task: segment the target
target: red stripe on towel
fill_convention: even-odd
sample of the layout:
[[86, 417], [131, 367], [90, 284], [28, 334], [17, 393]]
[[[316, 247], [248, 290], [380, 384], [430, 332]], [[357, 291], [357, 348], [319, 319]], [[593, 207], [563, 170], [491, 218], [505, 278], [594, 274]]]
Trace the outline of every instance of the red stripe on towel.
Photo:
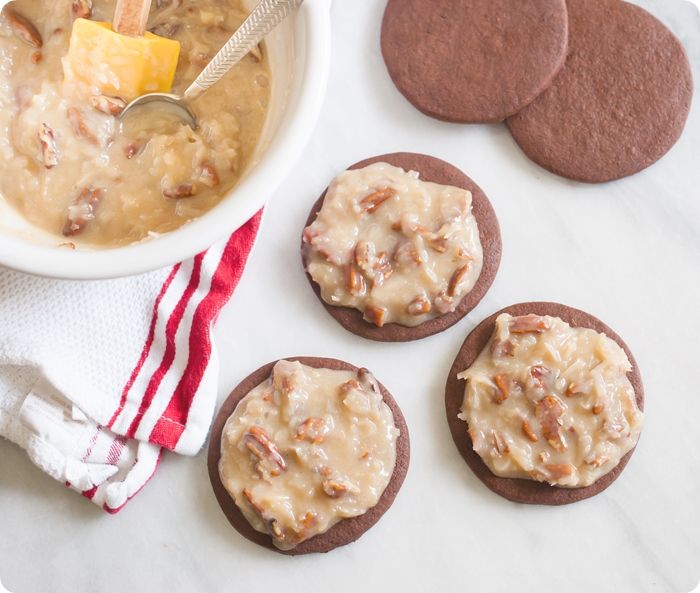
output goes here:
[[91, 489], [87, 490], [81, 492], [82, 496], [91, 500], [95, 495], [97, 491], [98, 487], [99, 486], [93, 486]]
[[155, 300], [148, 334], [139, 359], [131, 374], [129, 379], [123, 389], [118, 407], [107, 425], [110, 429], [113, 426], [123, 409], [130, 391], [147, 358], [154, 340], [155, 330], [158, 318], [158, 311], [162, 300], [173, 280], [176, 274], [181, 269], [181, 263], [177, 263], [172, 269]]
[[98, 425], [82, 458], [81, 459], [82, 462], [86, 462], [89, 458], [92, 452], [97, 441], [97, 439], [103, 427]]
[[193, 268], [188, 285], [173, 311], [166, 325], [166, 346], [162, 361], [149, 382], [136, 415], [125, 434], [129, 438], [133, 438], [145, 413], [152, 404], [161, 382], [174, 361], [175, 355], [175, 337], [189, 302], [198, 287], [201, 277], [202, 262], [205, 252], [195, 256]]
[[229, 239], [211, 283], [210, 291], [200, 303], [193, 317], [192, 325], [189, 337], [189, 359], [185, 370], [166, 409], [150, 434], [149, 441], [171, 450], [175, 448], [185, 428], [191, 406], [209, 362], [211, 350], [211, 340], [210, 329], [224, 304], [229, 300], [243, 273], [251, 249], [259, 228], [261, 213], [259, 213]]
[[106, 459], [106, 464], [116, 465], [126, 444], [126, 439], [121, 436], [116, 436], [108, 452]]

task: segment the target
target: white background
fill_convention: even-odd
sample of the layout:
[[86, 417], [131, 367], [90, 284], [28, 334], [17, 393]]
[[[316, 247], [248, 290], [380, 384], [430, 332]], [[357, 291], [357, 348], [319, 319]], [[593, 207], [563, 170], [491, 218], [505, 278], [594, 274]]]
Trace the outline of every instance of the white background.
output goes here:
[[[700, 365], [697, 361], [700, 324], [700, 114], [697, 99], [683, 138], [666, 158], [638, 176], [606, 185], [588, 186], [562, 180], [538, 168], [522, 155], [503, 126], [458, 126], [434, 121], [415, 111], [392, 87], [379, 53], [379, 26], [384, 4], [383, 0], [339, 0], [333, 5], [334, 51], [328, 97], [313, 139], [293, 174], [271, 200], [259, 240], [241, 285], [221, 317], [215, 334], [222, 358], [221, 399], [252, 369], [284, 355], [328, 355], [369, 367], [395, 393], [411, 429], [412, 461], [407, 480], [392, 509], [359, 542], [323, 556], [288, 558], [252, 545], [229, 527], [210, 490], [204, 453], [188, 460], [167, 454], [154, 480], [118, 516], [110, 516], [34, 468], [19, 449], [0, 441], [0, 576], [14, 593], [136, 592], [313, 591], [506, 591], [687, 592], [700, 580], [700, 457], [696, 438], [700, 425]], [[600, 316], [626, 339], [638, 359], [646, 383], [646, 425], [639, 447], [621, 478], [607, 491], [591, 500], [560, 508], [530, 507], [510, 503], [489, 492], [470, 472], [453, 446], [444, 417], [443, 388], [447, 372], [463, 338], [483, 317], [512, 302], [537, 299], [562, 301]], [[503, 264], [492, 290], [474, 312], [446, 333], [413, 344], [375, 344], [347, 333], [328, 316], [313, 295], [302, 272], [298, 252], [299, 237], [310, 206], [336, 173], [364, 157], [399, 150], [426, 152], [455, 163], [480, 184], [490, 198], [501, 220], [504, 246]], [[695, 81], [700, 80], [700, 15], [683, 0], [642, 0], [642, 4], [668, 24], [682, 39], [693, 61]]]

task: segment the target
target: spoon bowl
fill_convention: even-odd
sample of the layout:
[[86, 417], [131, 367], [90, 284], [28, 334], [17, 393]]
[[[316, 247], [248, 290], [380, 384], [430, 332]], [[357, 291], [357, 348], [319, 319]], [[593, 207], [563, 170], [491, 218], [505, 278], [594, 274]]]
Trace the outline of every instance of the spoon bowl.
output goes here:
[[123, 110], [120, 115], [121, 120], [126, 124], [134, 116], [143, 112], [146, 107], [153, 109], [158, 109], [158, 111], [180, 120], [188, 125], [193, 129], [197, 129], [197, 118], [195, 114], [189, 106], [185, 98], [175, 94], [169, 93], [150, 93], [136, 98], [129, 103]]
[[222, 78], [227, 72], [256, 46], [281, 22], [294, 10], [300, 7], [304, 0], [261, 0], [238, 29], [181, 96], [171, 93], [149, 93], [131, 101], [119, 116], [122, 120], [149, 104], [156, 107], [168, 107], [173, 115], [190, 125], [193, 129], [197, 129], [197, 118], [188, 103], [207, 90]]

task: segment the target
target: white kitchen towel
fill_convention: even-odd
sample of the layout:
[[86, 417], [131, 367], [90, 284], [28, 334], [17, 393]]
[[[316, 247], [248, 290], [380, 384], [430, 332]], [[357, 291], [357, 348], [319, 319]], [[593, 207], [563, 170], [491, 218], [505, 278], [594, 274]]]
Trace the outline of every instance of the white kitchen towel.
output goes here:
[[51, 476], [78, 491], [109, 512], [118, 512], [145, 484], [156, 469], [163, 448], [185, 455], [195, 455], [203, 444], [210, 426], [217, 397], [218, 359], [209, 333], [222, 306], [228, 301], [241, 276], [260, 224], [260, 212], [225, 242], [170, 268], [131, 278], [94, 282], [67, 282], [34, 277], [0, 269], [0, 434], [24, 448], [33, 462]]

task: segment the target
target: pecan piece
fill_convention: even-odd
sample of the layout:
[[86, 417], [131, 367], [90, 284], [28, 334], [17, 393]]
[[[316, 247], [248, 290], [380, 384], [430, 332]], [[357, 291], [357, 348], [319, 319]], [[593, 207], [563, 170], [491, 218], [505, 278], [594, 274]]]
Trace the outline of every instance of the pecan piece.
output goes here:
[[139, 143], [133, 142], [125, 145], [123, 150], [124, 154], [127, 159], [131, 159], [139, 153], [143, 147], [143, 145]]
[[527, 419], [522, 419], [522, 430], [525, 435], [530, 441], [534, 442], [538, 442], [538, 437], [530, 424]]
[[412, 239], [404, 239], [398, 243], [395, 249], [393, 257], [395, 261], [399, 264], [411, 266], [422, 264], [424, 260], [421, 251]]
[[351, 490], [350, 486], [344, 483], [333, 479], [329, 478], [322, 481], [322, 487], [323, 490], [326, 495], [332, 498], [338, 498], [346, 494]]
[[422, 295], [418, 295], [409, 303], [407, 307], [407, 311], [410, 315], [417, 316], [428, 314], [431, 310], [432, 306], [429, 300]]
[[448, 285], [447, 294], [452, 297], [456, 295], [458, 288], [464, 277], [467, 273], [469, 269], [469, 265], [465, 264], [457, 269], [453, 274], [450, 280]]
[[515, 334], [530, 333], [542, 333], [550, 328], [546, 319], [540, 316], [532, 314], [522, 316], [514, 317], [510, 320], [509, 327], [510, 332]]
[[564, 413], [564, 408], [560, 400], [552, 395], [546, 395], [535, 404], [535, 411], [536, 417], [540, 422], [542, 433], [550, 446], [560, 452], [566, 450], [566, 445], [563, 440], [561, 432], [561, 427], [563, 423], [562, 417]]
[[44, 166], [49, 170], [59, 164], [59, 158], [56, 137], [56, 135], [53, 129], [44, 122], [38, 134], [38, 138], [41, 146]]
[[552, 480], [558, 480], [567, 477], [571, 476], [574, 472], [574, 468], [571, 464], [567, 463], [557, 463], [553, 464], [545, 464], [544, 468], [549, 475]]
[[498, 358], [507, 356], [512, 357], [515, 351], [515, 344], [511, 339], [504, 340], [494, 339], [491, 345], [490, 350], [492, 355]]
[[493, 380], [497, 388], [494, 394], [494, 400], [496, 404], [502, 404], [510, 396], [511, 390], [511, 383], [509, 378], [505, 375], [500, 374], [494, 376]]
[[279, 523], [276, 519], [272, 519], [269, 523], [269, 527], [272, 535], [274, 538], [281, 542], [285, 542], [287, 539], [286, 531], [281, 528]]
[[365, 197], [360, 201], [360, 205], [367, 213], [372, 214], [387, 200], [395, 196], [397, 193], [395, 189], [389, 187], [385, 187], [377, 190]]
[[581, 388], [576, 384], [572, 382], [566, 387], [565, 394], [570, 397], [583, 394], [582, 393]]
[[609, 461], [609, 458], [606, 456], [602, 456], [600, 457], [594, 458], [590, 460], [587, 459], [585, 462], [587, 464], [597, 468], [601, 467], [603, 465]]
[[37, 64], [41, 62], [43, 55], [41, 51], [37, 50], [38, 51], [35, 51], [31, 54], [30, 59], [33, 64]]
[[297, 427], [296, 433], [294, 438], [297, 440], [305, 440], [314, 444], [318, 444], [323, 442], [328, 431], [328, 428], [324, 419], [316, 417], [309, 417]]
[[99, 143], [97, 138], [84, 121], [83, 113], [78, 109], [74, 107], [70, 107], [67, 111], [67, 117], [72, 128], [76, 136], [84, 138], [89, 142], [93, 144], [97, 144]]
[[197, 194], [196, 187], [191, 184], [180, 184], [173, 187], [163, 189], [162, 193], [164, 197], [172, 199], [181, 199], [191, 197]]
[[360, 388], [366, 391], [373, 392], [378, 394], [380, 391], [379, 385], [376, 379], [372, 373], [367, 369], [363, 367], [363, 368], [358, 369], [357, 374], [358, 379]]
[[279, 389], [284, 395], [288, 397], [293, 395], [297, 390], [299, 386], [298, 383], [298, 374], [295, 372], [291, 372], [293, 373], [283, 375], [281, 381], [279, 385]]
[[14, 35], [26, 43], [39, 50], [43, 45], [43, 41], [41, 35], [35, 26], [31, 21], [16, 10], [11, 3], [4, 6], [2, 13]]
[[375, 248], [374, 244], [363, 240], [357, 242], [353, 251], [353, 257], [356, 265], [365, 272], [371, 269], [371, 266], [375, 257]]
[[373, 305], [368, 305], [364, 310], [363, 314], [363, 318], [367, 321], [374, 324], [378, 327], [383, 327], [386, 317], [387, 309], [382, 307], [378, 307]]
[[92, 16], [92, 0], [73, 0], [71, 6], [71, 12], [73, 19], [81, 18], [88, 19]]
[[429, 244], [432, 249], [440, 253], [445, 253], [448, 248], [448, 242], [446, 238], [442, 237], [438, 237], [429, 241]]
[[349, 293], [354, 296], [363, 296], [366, 292], [366, 284], [363, 276], [356, 266], [351, 263], [346, 266], [345, 273], [345, 281], [346, 287]]
[[447, 295], [445, 291], [441, 291], [434, 299], [434, 305], [438, 312], [442, 314], [445, 314], [453, 311], [454, 303], [454, 299]]
[[460, 247], [457, 251], [455, 255], [455, 259], [458, 260], [474, 261], [474, 258], [471, 253], [466, 250], [465, 249]]
[[200, 177], [200, 181], [205, 185], [209, 187], [214, 187], [219, 185], [220, 179], [217, 171], [214, 165], [205, 160], [200, 166], [201, 172]]
[[94, 109], [108, 115], [115, 116], [119, 115], [123, 111], [126, 106], [126, 102], [119, 98], [115, 97], [111, 97], [104, 95], [97, 96], [91, 96], [90, 101]]
[[305, 533], [316, 523], [317, 517], [313, 512], [309, 511], [305, 515], [301, 522], [302, 531], [298, 532], [301, 536]]
[[604, 405], [597, 403], [599, 404], [595, 404], [592, 408], [592, 413], [595, 415], [600, 415], [604, 410]]
[[309, 511], [301, 521], [301, 529], [297, 531], [293, 529], [286, 529], [282, 528], [278, 520], [269, 516], [265, 509], [259, 502], [254, 499], [252, 492], [248, 488], [244, 488], [242, 494], [245, 499], [251, 508], [266, 525], [270, 533], [277, 541], [290, 544], [295, 545], [305, 539], [305, 534], [315, 522], [316, 516]]
[[393, 269], [387, 252], [381, 251], [376, 257], [371, 270], [372, 284], [372, 288], [380, 288], [384, 283], [393, 273]]
[[536, 388], [545, 389], [547, 380], [551, 374], [551, 370], [543, 365], [535, 365], [531, 367], [529, 371], [533, 381]]
[[417, 234], [422, 235], [428, 232], [427, 228], [420, 224], [417, 214], [407, 213], [402, 215], [401, 219], [392, 223], [391, 228], [393, 231], [400, 232], [407, 237], [412, 237]]
[[294, 529], [290, 527], [285, 529], [281, 527], [279, 521], [272, 519], [269, 523], [269, 528], [273, 538], [282, 543], [293, 546], [298, 544], [305, 540], [309, 534], [309, 530], [316, 524], [317, 516], [313, 513], [308, 511], [300, 523], [300, 529]]
[[62, 233], [66, 237], [73, 236], [81, 233], [89, 222], [94, 219], [96, 209], [103, 196], [103, 190], [85, 187], [69, 207], [68, 214]]
[[340, 392], [343, 396], [347, 395], [350, 391], [355, 390], [362, 390], [362, 387], [357, 379], [350, 379], [343, 383], [340, 387]]
[[287, 469], [286, 463], [277, 446], [260, 426], [253, 426], [247, 431], [243, 437], [243, 443], [246, 447], [258, 460], [256, 464], [256, 470], [262, 475], [268, 473], [272, 476], [276, 476]]
[[329, 262], [340, 267], [344, 264], [344, 259], [339, 252], [334, 253], [327, 248], [329, 240], [326, 234], [310, 226], [303, 231], [303, 241], [311, 247], [313, 251], [317, 252]]
[[[359, 269], [369, 276], [373, 275], [376, 267], [378, 266], [384, 265], [384, 261], [379, 265], [375, 244], [367, 241], [362, 240], [357, 242], [353, 251], [353, 258]], [[382, 257], [386, 257], [386, 253], [382, 252]]]

